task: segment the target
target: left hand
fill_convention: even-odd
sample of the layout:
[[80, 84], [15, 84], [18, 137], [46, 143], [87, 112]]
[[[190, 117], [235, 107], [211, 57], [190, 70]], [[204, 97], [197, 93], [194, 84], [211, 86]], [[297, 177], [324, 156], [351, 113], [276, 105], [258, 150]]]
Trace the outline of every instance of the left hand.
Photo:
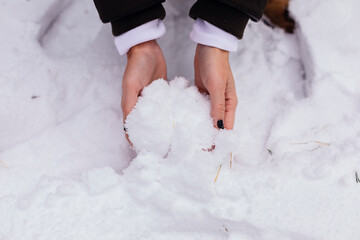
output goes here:
[[213, 47], [198, 44], [196, 50], [194, 62], [195, 76], [195, 84], [198, 88], [200, 92], [204, 92], [210, 94], [211, 108], [211, 116], [213, 119], [213, 123], [215, 127], [220, 128], [233, 129], [235, 118], [235, 114], [238, 101], [236, 91], [235, 84], [229, 61], [229, 53], [230, 52]]
[[[122, 85], [122, 96], [121, 105], [123, 114], [123, 118], [124, 124], [127, 117], [130, 113], [137, 102], [139, 94], [140, 94], [143, 88], [147, 86], [153, 81], [160, 78], [167, 79], [167, 69], [165, 59], [161, 49], [157, 42], [155, 40], [151, 40], [134, 46], [128, 51], [127, 56], [127, 63], [123, 78]], [[128, 134], [126, 133], [126, 137], [131, 145]]]

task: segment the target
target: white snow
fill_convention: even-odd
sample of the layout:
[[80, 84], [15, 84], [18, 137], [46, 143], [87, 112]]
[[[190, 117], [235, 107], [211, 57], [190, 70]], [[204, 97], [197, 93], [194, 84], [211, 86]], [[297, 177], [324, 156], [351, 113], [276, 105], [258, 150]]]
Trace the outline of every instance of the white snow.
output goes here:
[[291, 0], [290, 11], [297, 22], [296, 34], [289, 35], [260, 23], [249, 23], [244, 39], [239, 42], [239, 52], [230, 55], [239, 100], [234, 131], [214, 130], [211, 123], [208, 97], [200, 94], [189, 80], [193, 78], [192, 64], [195, 45], [188, 38], [192, 21], [186, 14], [193, 1], [168, 1], [166, 19], [167, 35], [159, 41], [166, 56], [170, 81], [158, 80], [144, 90], [134, 111], [130, 114], [126, 125], [135, 150], [131, 150], [124, 136], [120, 104], [121, 96], [121, 78], [126, 62], [116, 51], [109, 26], [101, 25], [92, 1], [78, 0], [38, 0], [18, 1], [2, 0], [0, 12], [0, 239], [236, 239], [266, 240], [279, 239], [339, 239], [356, 240], [360, 238], [360, 182], [356, 183], [355, 172], [360, 176], [360, 71], [358, 58], [360, 53], [359, 2], [355, 0], [338, 1], [332, 0]]
[[189, 87], [190, 83], [183, 78], [178, 78], [168, 83], [162, 79], [157, 80], [143, 90], [137, 104], [134, 109], [127, 118], [125, 126], [128, 132], [131, 141], [138, 152], [146, 151], [163, 156], [168, 155], [171, 148], [171, 154], [177, 154], [182, 156], [190, 154], [194, 151], [204, 149], [211, 149], [213, 142], [213, 137], [217, 131], [213, 126], [210, 114], [210, 104], [209, 97], [200, 94], [195, 86]]

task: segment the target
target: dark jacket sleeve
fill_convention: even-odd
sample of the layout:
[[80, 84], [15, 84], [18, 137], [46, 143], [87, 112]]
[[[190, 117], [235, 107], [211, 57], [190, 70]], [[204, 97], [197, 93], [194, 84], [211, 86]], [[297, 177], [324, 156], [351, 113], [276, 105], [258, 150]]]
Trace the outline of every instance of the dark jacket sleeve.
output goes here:
[[150, 21], [157, 19], [163, 19], [165, 16], [165, 11], [162, 4], [165, 0], [94, 0], [95, 5], [97, 9], [101, 20], [105, 23], [111, 23], [113, 35], [117, 36], [123, 33], [141, 25]]
[[261, 19], [267, 0], [198, 0], [193, 6], [190, 11], [190, 15], [193, 19], [200, 18], [210, 23], [235, 36], [239, 39], [241, 39], [245, 28], [249, 19], [254, 21], [258, 21]]

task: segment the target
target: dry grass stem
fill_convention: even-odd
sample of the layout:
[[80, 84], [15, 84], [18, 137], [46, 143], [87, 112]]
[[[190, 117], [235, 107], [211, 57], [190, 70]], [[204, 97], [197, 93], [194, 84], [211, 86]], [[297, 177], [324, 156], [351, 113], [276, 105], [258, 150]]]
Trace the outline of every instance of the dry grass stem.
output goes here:
[[316, 141], [311, 141], [300, 143], [291, 143], [289, 144], [296, 145], [305, 145], [311, 143], [315, 143], [319, 145], [314, 148], [310, 150], [305, 150], [308, 151], [314, 151], [318, 149], [319, 149], [324, 146], [330, 146], [330, 143], [326, 143], [318, 141], [314, 140]]
[[217, 174], [215, 178], [214, 184], [215, 184], [218, 178], [222, 165], [223, 164], [220, 164]]
[[330, 143], [326, 143], [318, 141], [313, 141], [316, 143], [322, 145], [330, 146]]
[[297, 143], [291, 143], [289, 144], [296, 145], [305, 145], [311, 143], [316, 143], [320, 145], [323, 145], [330, 146], [330, 143], [326, 143], [318, 141], [307, 141], [309, 142]]
[[0, 163], [6, 168], [9, 169], [7, 165], [1, 160], [0, 159]]
[[314, 151], [324, 146], [325, 145], [320, 145], [310, 150], [306, 150], [309, 151]]

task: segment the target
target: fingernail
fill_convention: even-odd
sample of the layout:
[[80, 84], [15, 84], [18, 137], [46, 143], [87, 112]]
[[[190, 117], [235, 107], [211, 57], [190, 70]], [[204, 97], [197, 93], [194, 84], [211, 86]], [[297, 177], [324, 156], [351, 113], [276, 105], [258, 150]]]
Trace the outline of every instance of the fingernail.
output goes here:
[[217, 127], [220, 129], [224, 129], [224, 127], [223, 120], [218, 120], [217, 123]]

